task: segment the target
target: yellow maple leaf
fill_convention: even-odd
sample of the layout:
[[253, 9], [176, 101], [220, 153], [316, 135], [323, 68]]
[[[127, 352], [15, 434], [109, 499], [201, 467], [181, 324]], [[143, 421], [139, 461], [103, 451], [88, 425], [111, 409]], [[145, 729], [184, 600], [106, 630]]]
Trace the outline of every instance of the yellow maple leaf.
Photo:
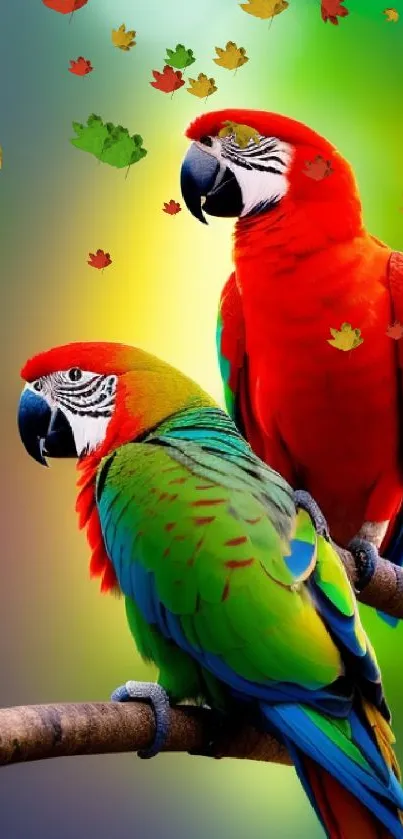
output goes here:
[[384, 9], [383, 14], [385, 15], [388, 22], [397, 22], [399, 19], [399, 14], [396, 8], [391, 7]]
[[234, 70], [246, 63], [249, 59], [246, 55], [246, 50], [242, 47], [238, 47], [233, 41], [228, 41], [225, 48], [215, 47], [218, 57], [213, 59], [214, 62], [223, 67], [230, 70]]
[[215, 80], [212, 78], [208, 78], [205, 74], [201, 73], [198, 76], [197, 80], [189, 78], [190, 87], [186, 89], [190, 93], [198, 97], [202, 98], [206, 98], [216, 91], [218, 90], [215, 84]]
[[224, 137], [233, 135], [235, 143], [241, 148], [246, 148], [251, 140], [256, 143], [259, 142], [260, 136], [257, 130], [247, 125], [234, 122], [228, 120], [224, 122], [224, 127], [219, 130], [218, 137]]
[[281, 13], [283, 11], [290, 5], [286, 0], [247, 0], [247, 4], [241, 4], [241, 8], [246, 12], [261, 19], [267, 19]]
[[136, 43], [134, 39], [136, 34], [135, 30], [130, 30], [126, 31], [125, 24], [123, 24], [116, 30], [112, 30], [111, 35], [112, 41], [115, 46], [120, 49], [125, 51], [129, 51]]
[[332, 335], [332, 339], [327, 339], [328, 343], [336, 348], [345, 352], [352, 350], [362, 344], [364, 339], [361, 336], [361, 330], [357, 328], [353, 329], [351, 324], [344, 322], [339, 330], [330, 327], [330, 331]]

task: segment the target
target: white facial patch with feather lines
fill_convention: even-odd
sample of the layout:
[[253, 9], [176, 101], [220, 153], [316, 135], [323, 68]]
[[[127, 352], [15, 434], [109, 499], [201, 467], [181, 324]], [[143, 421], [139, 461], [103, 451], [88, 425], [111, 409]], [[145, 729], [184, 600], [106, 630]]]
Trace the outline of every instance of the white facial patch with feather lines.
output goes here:
[[214, 186], [216, 187], [223, 176], [226, 166], [234, 174], [241, 190], [243, 202], [242, 217], [254, 212], [261, 212], [277, 204], [287, 192], [288, 188], [287, 173], [290, 167], [294, 150], [292, 145], [275, 137], [259, 136], [258, 140], [250, 139], [245, 147], [240, 147], [232, 134], [221, 138], [217, 137], [211, 138], [211, 147], [201, 146], [205, 152], [209, 153], [220, 162], [220, 169]]
[[113, 375], [103, 375], [88, 371], [83, 371], [78, 368], [71, 368], [70, 370], [56, 372], [40, 378], [26, 386], [46, 400], [52, 411], [61, 410], [71, 427], [78, 456], [94, 451], [104, 441], [109, 423], [114, 410], [117, 381], [117, 377]]

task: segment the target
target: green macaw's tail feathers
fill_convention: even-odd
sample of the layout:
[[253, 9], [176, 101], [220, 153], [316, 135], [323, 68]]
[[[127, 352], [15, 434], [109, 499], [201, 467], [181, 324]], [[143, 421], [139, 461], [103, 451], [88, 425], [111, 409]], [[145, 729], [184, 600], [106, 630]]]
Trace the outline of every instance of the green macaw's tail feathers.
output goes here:
[[[398, 767], [391, 745], [393, 738], [387, 724], [376, 709], [366, 704], [351, 712], [346, 720], [336, 720], [305, 706], [284, 704], [276, 707], [262, 706], [263, 714], [271, 726], [281, 733], [294, 761], [299, 778], [330, 839], [403, 839], [403, 828], [401, 817], [403, 806], [403, 791], [399, 784], [396, 774]], [[375, 716], [379, 723], [382, 734], [373, 734]], [[382, 748], [377, 739], [382, 736]], [[368, 707], [372, 722], [367, 718]]]

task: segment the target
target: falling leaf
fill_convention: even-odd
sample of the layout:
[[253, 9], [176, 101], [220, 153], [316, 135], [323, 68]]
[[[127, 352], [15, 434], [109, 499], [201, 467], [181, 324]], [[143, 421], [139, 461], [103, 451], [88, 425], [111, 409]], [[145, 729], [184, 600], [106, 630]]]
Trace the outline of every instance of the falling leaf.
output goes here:
[[385, 16], [387, 21], [390, 22], [397, 22], [399, 19], [399, 13], [396, 8], [391, 7], [384, 9], [383, 13]]
[[89, 253], [90, 260], [86, 260], [90, 266], [99, 269], [103, 269], [111, 264], [112, 260], [109, 253], [105, 252], [101, 249], [97, 249], [96, 253]]
[[112, 30], [111, 34], [112, 42], [116, 47], [124, 51], [129, 51], [136, 43], [134, 39], [137, 33], [133, 30], [129, 30], [127, 31], [124, 23], [116, 30]]
[[121, 126], [112, 126], [109, 131], [109, 135], [104, 144], [99, 160], [104, 163], [119, 168], [124, 168], [132, 165], [146, 156], [147, 152], [142, 146], [143, 140], [141, 136], [137, 134], [130, 136], [128, 129]]
[[165, 65], [163, 69], [162, 73], [156, 70], [151, 71], [154, 77], [154, 81], [150, 82], [151, 86], [165, 93], [172, 93], [185, 84], [180, 70], [175, 71], [171, 66]]
[[175, 50], [167, 48], [166, 50], [167, 54], [165, 61], [166, 64], [178, 69], [184, 69], [196, 61], [192, 49], [186, 49], [184, 45], [180, 44], [177, 44]]
[[321, 15], [324, 22], [328, 21], [333, 24], [337, 26], [339, 22], [337, 18], [340, 17], [346, 17], [349, 13], [348, 9], [341, 5], [346, 1], [344, 0], [321, 0]]
[[289, 7], [289, 3], [285, 0], [247, 0], [247, 4], [241, 4], [241, 8], [247, 13], [259, 18], [264, 19], [274, 18], [274, 16], [279, 14]]
[[177, 202], [173, 199], [172, 199], [168, 202], [164, 202], [164, 204], [163, 211], [168, 214], [170, 215], [174, 215], [178, 214], [181, 210], [182, 209], [179, 203]]
[[87, 4], [88, 0], [42, 0], [43, 4], [47, 7], [60, 13], [65, 14], [70, 14], [81, 8]]
[[205, 74], [201, 73], [198, 76], [197, 80], [189, 78], [190, 87], [186, 89], [190, 93], [198, 97], [202, 98], [206, 98], [216, 92], [217, 88], [215, 84], [215, 80], [212, 78], [208, 78]]
[[361, 330], [357, 328], [353, 329], [351, 324], [345, 322], [341, 326], [340, 330], [329, 328], [333, 339], [327, 339], [328, 343], [338, 349], [345, 352], [352, 350], [362, 344], [364, 339], [360, 337], [361, 335]]
[[69, 72], [78, 76], [84, 76], [92, 72], [94, 68], [92, 66], [90, 61], [85, 59], [85, 58], [81, 56], [74, 60], [70, 60], [70, 67], [68, 68]]
[[241, 148], [246, 148], [250, 141], [257, 143], [259, 142], [260, 136], [259, 132], [255, 129], [247, 125], [239, 124], [228, 120], [224, 122], [224, 127], [219, 130], [218, 137], [224, 137], [233, 135], [235, 143]]
[[76, 122], [72, 123], [74, 130], [78, 136], [70, 141], [76, 148], [90, 153], [99, 158], [102, 152], [105, 142], [109, 136], [109, 131], [108, 126], [103, 123], [102, 118], [94, 114], [88, 117], [86, 125]]
[[250, 60], [246, 55], [246, 50], [242, 47], [238, 48], [234, 42], [228, 41], [225, 48], [215, 47], [218, 57], [213, 59], [216, 64], [230, 70], [235, 70]]
[[305, 161], [306, 169], [303, 170], [303, 174], [312, 179], [318, 181], [322, 180], [326, 177], [330, 175], [333, 171], [330, 160], [325, 160], [321, 155], [317, 155], [314, 160], [310, 161]]
[[143, 141], [141, 136], [137, 134], [130, 136], [127, 128], [109, 123], [104, 124], [100, 116], [93, 114], [88, 117], [87, 126], [74, 121], [73, 126], [77, 136], [70, 141], [75, 147], [94, 155], [99, 161], [120, 168], [128, 167], [143, 158], [148, 152], [142, 146]]
[[388, 326], [386, 333], [387, 336], [395, 340], [401, 339], [403, 335], [403, 325], [396, 321], [393, 324]]

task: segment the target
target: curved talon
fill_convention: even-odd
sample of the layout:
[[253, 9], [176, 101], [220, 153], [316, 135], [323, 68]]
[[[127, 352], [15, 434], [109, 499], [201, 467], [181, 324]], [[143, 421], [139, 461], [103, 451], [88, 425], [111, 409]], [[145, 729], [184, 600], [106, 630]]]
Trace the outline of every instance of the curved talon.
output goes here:
[[325, 538], [329, 541], [330, 537], [327, 522], [321, 510], [315, 501], [309, 493], [303, 490], [298, 490], [293, 493], [295, 506], [305, 510], [310, 516], [313, 521], [317, 533]]
[[359, 593], [366, 587], [372, 578], [379, 558], [379, 554], [377, 548], [370, 542], [361, 538], [355, 537], [348, 543], [347, 548], [352, 554], [354, 558], [358, 574], [358, 578], [354, 587], [356, 592]]
[[143, 759], [148, 759], [158, 754], [161, 750], [166, 740], [169, 731], [170, 717], [170, 706], [168, 694], [161, 686], [156, 683], [129, 681], [114, 690], [111, 696], [111, 700], [120, 702], [139, 701], [144, 701], [151, 704], [155, 719], [155, 734], [153, 742], [150, 747], [137, 751], [138, 756]]

